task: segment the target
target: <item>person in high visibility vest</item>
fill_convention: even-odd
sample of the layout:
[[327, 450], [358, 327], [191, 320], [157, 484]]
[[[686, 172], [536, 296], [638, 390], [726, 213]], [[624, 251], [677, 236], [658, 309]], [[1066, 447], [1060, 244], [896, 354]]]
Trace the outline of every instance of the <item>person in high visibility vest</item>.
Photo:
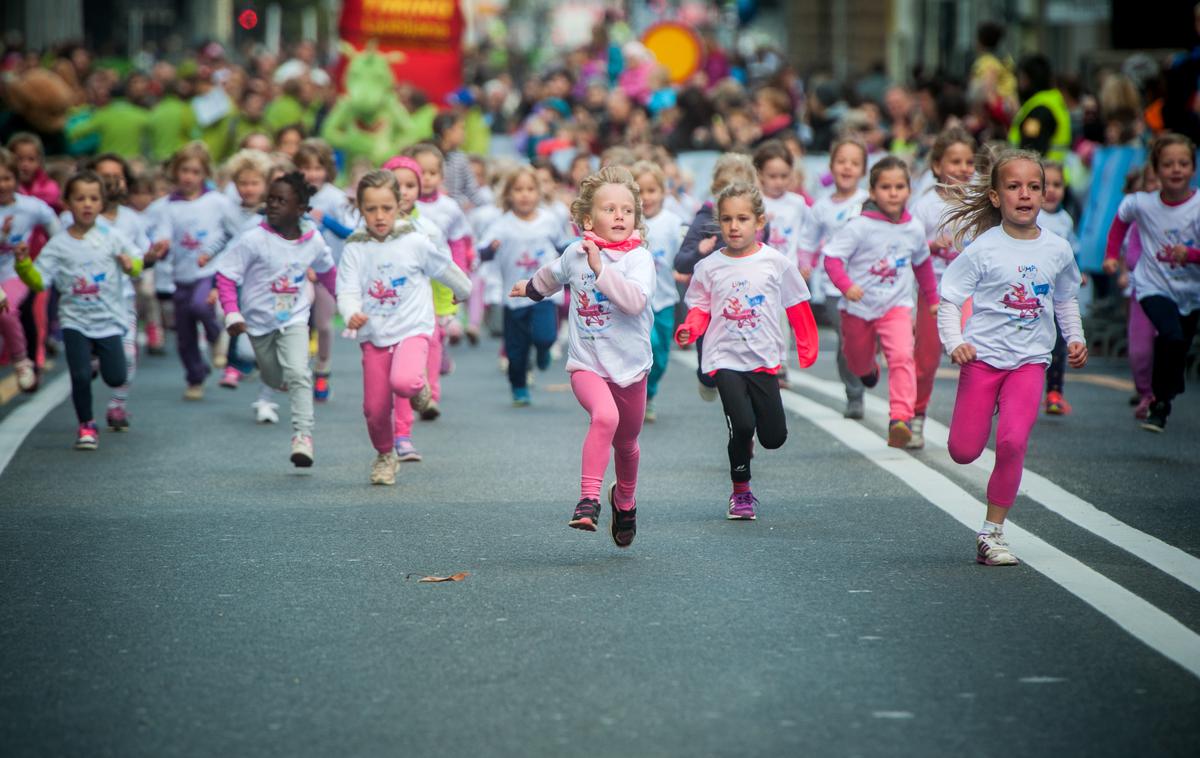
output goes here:
[[1022, 149], [1038, 151], [1047, 160], [1065, 162], [1071, 143], [1070, 114], [1061, 92], [1053, 86], [1050, 61], [1045, 55], [1035, 54], [1022, 59], [1018, 67], [1018, 86], [1022, 103], [1013, 120], [1009, 135], [1009, 143]]

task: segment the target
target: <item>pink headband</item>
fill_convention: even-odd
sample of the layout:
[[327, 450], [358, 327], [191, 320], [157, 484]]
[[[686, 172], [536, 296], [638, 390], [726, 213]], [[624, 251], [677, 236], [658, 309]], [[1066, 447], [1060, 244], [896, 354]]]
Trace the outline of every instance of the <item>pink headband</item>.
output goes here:
[[422, 171], [419, 163], [414, 158], [398, 155], [387, 160], [383, 165], [383, 169], [393, 171], [397, 169], [407, 169], [413, 172], [416, 178], [418, 186], [418, 195], [422, 195], [422, 189], [421, 185], [422, 177]]

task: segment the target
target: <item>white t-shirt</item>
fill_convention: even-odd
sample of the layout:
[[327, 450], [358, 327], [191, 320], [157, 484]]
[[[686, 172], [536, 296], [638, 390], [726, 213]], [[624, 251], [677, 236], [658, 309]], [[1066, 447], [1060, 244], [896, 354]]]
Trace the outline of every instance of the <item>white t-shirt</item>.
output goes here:
[[764, 195], [763, 199], [770, 235], [765, 243], [796, 263], [798, 252], [803, 249], [800, 245], [806, 234], [806, 228], [811, 222], [812, 213], [803, 197], [796, 193], [786, 192], [778, 198], [771, 198]]
[[[499, 243], [493, 260], [500, 273], [502, 291], [507, 294], [518, 281], [530, 279], [541, 268], [559, 258], [559, 249], [563, 249], [574, 239], [556, 216], [546, 209], [538, 208], [531, 220], [522, 220], [511, 211], [505, 213], [485, 231], [479, 248], [487, 248], [495, 242]], [[512, 309], [531, 307], [535, 303], [527, 298], [505, 298], [505, 307]], [[554, 302], [562, 303], [561, 297], [556, 297]]]
[[1173, 301], [1181, 314], [1188, 314], [1200, 308], [1200, 264], [1175, 264], [1163, 249], [1180, 243], [1188, 247], [1200, 247], [1197, 241], [1200, 236], [1200, 192], [1195, 192], [1184, 202], [1175, 206], [1165, 205], [1158, 193], [1139, 192], [1127, 195], [1119, 205], [1117, 216], [1124, 222], [1136, 222], [1143, 252], [1133, 272], [1132, 282], [1139, 299], [1154, 295], [1165, 296]]
[[[866, 190], [858, 189], [854, 194], [840, 201], [835, 200], [832, 195], [817, 200], [812, 207], [812, 223], [807, 225], [799, 242], [799, 250], [808, 253], [819, 253], [825, 244], [852, 218], [859, 214], [863, 203], [869, 198]], [[841, 297], [841, 292], [826, 277], [822, 263], [822, 256], [817, 256], [811, 283], [814, 290], [820, 287], [825, 295], [831, 297]]]
[[[102, 215], [97, 217], [96, 224], [112, 227], [123, 236], [125, 240], [136, 253], [136, 257], [143, 259], [151, 244], [146, 232], [146, 225], [141, 215], [132, 209], [122, 206], [118, 206], [117, 218], [111, 220]], [[133, 279], [128, 277], [123, 277], [123, 292], [127, 300], [136, 297], [136, 291]], [[65, 211], [59, 216], [64, 230], [74, 224], [73, 214], [69, 211]]]
[[914, 307], [914, 267], [923, 263], [930, 254], [923, 225], [906, 213], [898, 224], [882, 218], [878, 213], [869, 211], [852, 219], [824, 245], [825, 256], [842, 260], [851, 281], [863, 289], [864, 297], [855, 303], [842, 296], [839, 310], [866, 320], [875, 320], [897, 307]]
[[[171, 247], [168, 258], [176, 284], [188, 284], [214, 275], [217, 264], [216, 258], [229, 242], [242, 231], [244, 221], [239, 207], [220, 191], [208, 191], [193, 200], [173, 198], [162, 207], [159, 227], [170, 230]], [[200, 267], [197, 260], [201, 254], [210, 255], [210, 260], [206, 266]]]
[[796, 304], [810, 300], [810, 293], [797, 267], [780, 252], [764, 244], [756, 253], [743, 257], [731, 257], [719, 251], [698, 261], [684, 300], [689, 308], [699, 308], [710, 313], [712, 318], [705, 334], [701, 370], [707, 373], [722, 369], [745, 371], [777, 367], [781, 364], [786, 343], [781, 312]]
[[[146, 233], [152, 244], [162, 240], [171, 241], [171, 228], [165, 221], [165, 208], [170, 201], [168, 196], [163, 196], [150, 203], [141, 213]], [[168, 255], [154, 263], [154, 283], [156, 292], [162, 294], [171, 294], [175, 288], [174, 282], [172, 258]]]
[[287, 240], [263, 224], [240, 235], [221, 257], [217, 271], [240, 286], [239, 304], [249, 335], [260, 336], [298, 324], [307, 323], [312, 302], [305, 271], [310, 267], [319, 274], [329, 271], [334, 265], [330, 250], [316, 227], [306, 227], [297, 240]]
[[36, 227], [41, 226], [49, 238], [61, 229], [58, 220], [52, 208], [42, 200], [31, 196], [15, 194], [12, 203], [0, 206], [0, 281], [6, 281], [17, 276], [14, 268], [16, 247], [23, 242], [28, 244], [30, 235]]
[[444, 193], [439, 193], [436, 199], [430, 202], [418, 200], [416, 204], [420, 216], [426, 218], [439, 228], [448, 242], [454, 242], [471, 236], [471, 228], [466, 216], [461, 207], [454, 199]]
[[[310, 199], [309, 203], [310, 207], [339, 224], [353, 228], [351, 224], [347, 223], [349, 219], [348, 211], [351, 207], [347, 193], [327, 181]], [[322, 224], [321, 232], [330, 250], [335, 262], [340, 261], [341, 252], [345, 241]]]
[[90, 338], [96, 339], [125, 334], [129, 312], [122, 281], [128, 278], [116, 259], [121, 253], [137, 259], [142, 255], [113, 227], [96, 223], [83, 239], [77, 239], [65, 230], [55, 234], [43, 248], [34, 265], [47, 288], [52, 284], [59, 292], [59, 317], [63, 327], [73, 329]]
[[[927, 241], [931, 244], [943, 235], [953, 241], [954, 229], [942, 224], [942, 218], [949, 206], [947, 201], [940, 196], [936, 189], [929, 189], [916, 200], [911, 209], [912, 216], [921, 222], [925, 230]], [[960, 254], [961, 250], [952, 245], [948, 248], [931, 249], [931, 256], [935, 275], [939, 281], [948, 265]]]
[[638, 247], [623, 254], [602, 250], [601, 257], [604, 267], [611, 267], [646, 294], [647, 306], [637, 315], [627, 314], [616, 308], [602, 292], [596, 289], [596, 276], [587, 263], [587, 256], [582, 253], [582, 241], [577, 241], [568, 247], [561, 257], [547, 267], [557, 282], [571, 288], [571, 306], [569, 310], [568, 353], [567, 371], [586, 370], [620, 386], [627, 386], [638, 380], [652, 366], [651, 334], [653, 315], [650, 304], [655, 285], [655, 272], [651, 253], [644, 247]]
[[360, 311], [370, 318], [358, 331], [358, 342], [370, 342], [377, 347], [393, 346], [412, 336], [433, 334], [435, 324], [431, 280], [442, 276], [451, 262], [449, 249], [434, 244], [428, 236], [415, 230], [382, 242], [347, 240], [337, 277], [337, 300], [340, 313], [346, 320]]
[[1000, 225], [980, 234], [947, 269], [939, 287], [941, 298], [960, 306], [969, 298], [973, 298], [973, 311], [964, 329], [964, 340], [976, 348], [977, 358], [995, 368], [1010, 369], [1034, 362], [1048, 363], [1056, 341], [1053, 302], [1067, 302], [1078, 295], [1081, 276], [1069, 243], [1058, 235], [1044, 231], [1035, 240], [1021, 240], [1011, 237]]
[[655, 312], [671, 307], [680, 300], [674, 274], [674, 261], [681, 245], [684, 233], [684, 222], [679, 216], [664, 208], [654, 218], [644, 218], [647, 234], [644, 245], [651, 251], [656, 273], [656, 284], [654, 293], [651, 299], [651, 308]]
[[1041, 209], [1037, 220], [1038, 226], [1067, 240], [1073, 250], [1078, 249], [1078, 239], [1075, 233], [1075, 226], [1073, 218], [1061, 205], [1053, 214]]

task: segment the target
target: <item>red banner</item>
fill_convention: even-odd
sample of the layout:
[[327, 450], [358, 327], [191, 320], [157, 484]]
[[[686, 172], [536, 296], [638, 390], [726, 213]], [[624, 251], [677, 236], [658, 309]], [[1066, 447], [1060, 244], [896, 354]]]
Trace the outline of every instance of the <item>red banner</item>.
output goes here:
[[404, 54], [403, 60], [392, 63], [397, 80], [412, 84], [436, 104], [442, 105], [447, 94], [462, 86], [461, 37], [465, 26], [458, 0], [343, 0], [339, 30], [341, 38], [360, 50], [372, 39], [376, 40], [381, 52], [399, 51]]

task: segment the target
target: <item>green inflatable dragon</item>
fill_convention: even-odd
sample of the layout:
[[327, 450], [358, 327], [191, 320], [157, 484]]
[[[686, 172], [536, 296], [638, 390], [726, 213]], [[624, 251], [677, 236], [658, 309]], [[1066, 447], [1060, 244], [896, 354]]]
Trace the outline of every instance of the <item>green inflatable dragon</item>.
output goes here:
[[380, 53], [373, 39], [361, 52], [345, 42], [341, 47], [349, 62], [345, 75], [345, 94], [341, 96], [328, 115], [322, 129], [322, 136], [335, 149], [344, 153], [347, 167], [364, 158], [377, 167], [416, 139], [413, 120], [395, 95], [396, 82], [390, 62], [404, 57], [402, 52]]

